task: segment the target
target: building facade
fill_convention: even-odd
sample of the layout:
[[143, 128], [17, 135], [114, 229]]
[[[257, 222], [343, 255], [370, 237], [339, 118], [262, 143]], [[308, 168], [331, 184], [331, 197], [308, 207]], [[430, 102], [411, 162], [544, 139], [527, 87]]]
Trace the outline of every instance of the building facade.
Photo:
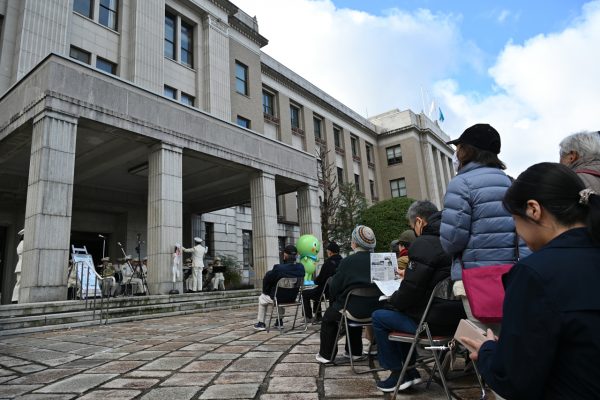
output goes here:
[[20, 302], [65, 300], [70, 246], [86, 245], [97, 260], [104, 246], [113, 259], [138, 249], [141, 256], [148, 256], [148, 281], [151, 294], [165, 293], [172, 288], [170, 272], [171, 256], [175, 242], [190, 246], [194, 236], [203, 236], [209, 244], [209, 257], [221, 253], [234, 255], [260, 278], [278, 259], [278, 248], [306, 232], [320, 236], [317, 165], [319, 156], [325, 153], [336, 166], [340, 179], [357, 184], [371, 202], [395, 196], [429, 198], [440, 204], [451, 171], [445, 133], [422, 114], [394, 111], [367, 120], [261, 51], [268, 39], [260, 35], [257, 21], [226, 0], [0, 0], [0, 284], [2, 304], [9, 303], [15, 279], [17, 232], [25, 227]]

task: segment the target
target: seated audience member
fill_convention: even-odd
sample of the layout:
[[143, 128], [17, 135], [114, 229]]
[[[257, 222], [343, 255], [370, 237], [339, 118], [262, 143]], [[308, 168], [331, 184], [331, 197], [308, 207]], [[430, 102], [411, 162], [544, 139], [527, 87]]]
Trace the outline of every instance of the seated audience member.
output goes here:
[[[314, 301], [314, 305], [315, 321], [321, 321], [321, 306], [320, 299], [322, 295], [324, 287], [328, 279], [335, 274], [337, 268], [342, 258], [339, 254], [339, 246], [334, 242], [330, 242], [326, 248], [327, 259], [324, 262], [317, 277], [313, 280], [317, 286], [313, 288], [304, 290], [302, 294], [303, 298], [305, 316], [308, 320], [313, 318], [313, 308], [311, 305], [311, 300]], [[327, 292], [325, 296], [329, 296]]]
[[483, 342], [463, 339], [477, 350], [471, 355], [487, 384], [501, 396], [507, 399], [570, 399], [585, 400], [598, 399], [600, 391], [600, 298], [596, 293], [600, 279], [600, 197], [585, 185], [578, 175], [566, 166], [552, 163], [540, 163], [532, 166], [520, 175], [506, 193], [503, 204], [514, 218], [517, 232], [533, 253], [517, 262], [504, 277], [505, 293], [503, 308], [502, 330], [498, 340], [489, 329], [487, 335], [491, 339]]
[[[291, 245], [287, 245], [284, 249], [283, 254], [283, 264], [277, 264], [269, 271], [265, 275], [263, 279], [263, 284], [262, 293], [259, 298], [257, 322], [254, 326], [254, 330], [266, 330], [265, 318], [270, 308], [273, 304], [275, 292], [278, 281], [282, 278], [297, 278], [304, 277], [305, 273], [304, 266], [296, 262], [297, 250], [295, 246]], [[283, 289], [279, 288], [277, 299], [282, 302], [291, 302], [296, 298], [298, 291], [295, 289]], [[281, 327], [283, 324], [284, 307], [279, 307], [279, 314], [282, 318], [275, 322], [275, 327]]]
[[225, 290], [224, 282], [225, 282], [224, 274], [226, 267], [222, 263], [220, 257], [215, 257], [214, 262], [212, 268], [214, 275], [211, 281], [212, 285], [212, 291], [221, 290]]
[[[376, 245], [376, 237], [371, 228], [360, 224], [353, 230], [351, 244], [354, 254], [348, 256], [341, 261], [335, 274], [330, 282], [329, 289], [331, 303], [329, 307], [324, 313], [322, 320], [320, 335], [320, 349], [315, 359], [321, 363], [328, 363], [335, 359], [337, 348], [335, 340], [339, 323], [341, 319], [341, 314], [348, 292], [354, 288], [370, 286], [371, 282], [371, 274], [370, 255]], [[348, 356], [348, 344], [354, 357], [360, 358], [362, 353], [362, 327], [350, 328], [347, 333], [346, 352], [344, 356]], [[369, 316], [373, 310], [379, 307], [379, 302], [365, 301], [352, 309], [353, 315], [357, 318], [364, 318]]]
[[[441, 214], [433, 203], [426, 201], [416, 201], [408, 208], [407, 217], [411, 226], [415, 230], [416, 238], [408, 250], [409, 264], [400, 288], [391, 296], [389, 309], [376, 310], [372, 315], [373, 329], [378, 347], [378, 359], [381, 367], [392, 372], [388, 378], [378, 383], [378, 388], [385, 392], [391, 392], [395, 390], [406, 357], [410, 348], [411, 344], [389, 341], [388, 336], [393, 330], [414, 334], [433, 290], [438, 282], [449, 278], [452, 259], [443, 250], [440, 243], [439, 232], [441, 220]], [[451, 334], [455, 331], [460, 319], [466, 318], [461, 301], [436, 299], [428, 313], [428, 323], [434, 334]], [[419, 373], [415, 368], [407, 370], [399, 389], [403, 390], [422, 381]]]
[[411, 244], [415, 239], [415, 234], [413, 230], [407, 230], [402, 232], [397, 242], [398, 250], [397, 254], [398, 272], [398, 276], [403, 279], [405, 271], [408, 266], [409, 260], [408, 254], [408, 250]]
[[600, 134], [597, 132], [580, 132], [568, 136], [561, 141], [559, 145], [560, 151], [560, 163], [568, 167], [578, 174], [587, 188], [592, 188], [596, 193], [600, 193]]

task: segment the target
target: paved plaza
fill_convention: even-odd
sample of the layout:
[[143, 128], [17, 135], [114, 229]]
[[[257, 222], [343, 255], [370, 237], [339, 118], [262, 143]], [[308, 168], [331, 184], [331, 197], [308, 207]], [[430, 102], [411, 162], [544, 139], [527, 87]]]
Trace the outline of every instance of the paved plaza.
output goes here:
[[[170, 400], [199, 399], [249, 399], [272, 400], [362, 399], [389, 398], [377, 389], [374, 373], [359, 375], [353, 373], [348, 365], [324, 366], [315, 361], [319, 340], [319, 325], [310, 325], [307, 332], [280, 334], [276, 331], [258, 332], [252, 329], [256, 316], [255, 306], [228, 311], [213, 311], [182, 316], [162, 317], [140, 321], [46, 332], [0, 337], [0, 398], [37, 399], [166, 399]], [[427, 389], [423, 383], [399, 396], [400, 399], [445, 399], [440, 387], [434, 383]], [[478, 393], [473, 378], [451, 383], [466, 388], [458, 392], [464, 399], [478, 399]], [[367, 368], [366, 362], [361, 362], [362, 368]]]

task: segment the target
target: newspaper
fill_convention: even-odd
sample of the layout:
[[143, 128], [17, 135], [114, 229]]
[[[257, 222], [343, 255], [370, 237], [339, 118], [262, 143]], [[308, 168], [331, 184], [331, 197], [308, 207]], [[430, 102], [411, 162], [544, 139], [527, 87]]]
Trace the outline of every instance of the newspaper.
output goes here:
[[395, 272], [398, 268], [397, 261], [395, 253], [371, 253], [370, 257], [371, 269], [371, 281], [387, 281], [395, 279]]

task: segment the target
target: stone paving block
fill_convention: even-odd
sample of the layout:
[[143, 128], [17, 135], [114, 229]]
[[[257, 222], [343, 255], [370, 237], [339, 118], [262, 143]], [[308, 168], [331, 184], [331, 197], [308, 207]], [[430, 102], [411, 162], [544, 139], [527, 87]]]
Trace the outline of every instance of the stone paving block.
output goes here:
[[317, 382], [316, 378], [312, 377], [274, 377], [270, 379], [270, 380], [267, 392], [274, 393], [281, 393], [316, 392], [317, 390]]
[[13, 398], [41, 387], [41, 385], [21, 385], [3, 384], [0, 388], [0, 398]]
[[289, 350], [290, 346], [291, 345], [285, 344], [273, 344], [275, 345], [268, 344], [265, 344], [257, 346], [252, 350], [256, 351], [275, 352], [284, 352]]
[[198, 358], [201, 360], [233, 360], [238, 358], [242, 355], [240, 354], [228, 353], [207, 353]]
[[281, 362], [290, 363], [310, 363], [315, 362], [315, 354], [303, 353], [298, 353], [296, 354], [289, 354], [282, 359]]
[[211, 351], [220, 346], [220, 344], [216, 344], [212, 343], [213, 344], [201, 343], [195, 343], [181, 348], [178, 350], [185, 351], [197, 351], [204, 352]]
[[85, 358], [86, 359], [95, 359], [110, 360], [114, 360], [119, 359], [130, 354], [129, 352], [117, 352], [107, 351], [109, 352], [104, 352], [93, 354]]
[[272, 338], [265, 342], [265, 344], [286, 344], [291, 345], [296, 344], [303, 340], [303, 337], [287, 336], [277, 336]]
[[241, 358], [230, 365], [226, 370], [228, 372], [240, 371], [245, 372], [268, 371], [270, 370], [277, 360], [277, 358]]
[[159, 381], [158, 379], [142, 378], [118, 378], [106, 383], [101, 386], [101, 388], [116, 389], [144, 389], [149, 388], [157, 384]]
[[11, 368], [16, 371], [21, 373], [28, 374], [46, 369], [48, 367], [37, 364], [30, 364], [26, 365], [22, 365], [13, 367]]
[[216, 372], [210, 373], [175, 373], [161, 384], [160, 386], [204, 386], [210, 382], [215, 376]]
[[260, 400], [319, 400], [318, 393], [296, 393], [274, 394], [268, 393], [260, 396]]
[[106, 363], [106, 360], [90, 359], [77, 359], [79, 360], [72, 361], [61, 365], [61, 368], [79, 368], [88, 369], [96, 367], [102, 365]]
[[125, 360], [153, 360], [166, 354], [168, 353], [165, 351], [138, 351], [122, 358], [120, 359]]
[[298, 345], [291, 349], [289, 353], [305, 353], [314, 354], [318, 353], [320, 349], [319, 345], [305, 345], [301, 344], [303, 345]]
[[191, 362], [195, 358], [191, 357], [164, 357], [155, 360], [147, 364], [140, 368], [142, 370], [176, 370]]
[[228, 343], [235, 340], [237, 338], [233, 337], [224, 335], [218, 335], [220, 336], [216, 336], [205, 339], [201, 342], [204, 343], [223, 344]]
[[20, 359], [11, 357], [2, 357], [0, 360], [0, 366], [7, 367], [11, 367], [25, 365], [30, 364], [30, 362], [25, 360]]
[[233, 361], [229, 360], [202, 360], [200, 361], [195, 361], [184, 367], [180, 372], [196, 372], [215, 371], [213, 372], [221, 371], [228, 365]]
[[77, 396], [74, 394], [39, 394], [33, 393], [31, 394], [26, 394], [18, 397], [18, 400], [69, 400], [74, 398]]
[[202, 399], [251, 399], [255, 397], [260, 385], [259, 383], [248, 383], [244, 384], [210, 385], [199, 398]]
[[251, 383], [255, 382], [262, 383], [267, 373], [268, 372], [224, 372], [213, 382], [216, 384], [221, 384], [244, 383]]
[[[17, 375], [7, 375], [5, 376], [0, 376], [0, 384], [4, 382], [7, 382], [17, 378]], [[30, 383], [28, 382], [13, 382], [10, 384], [19, 383]], [[0, 394], [1, 392], [1, 387], [0, 389]]]
[[319, 377], [319, 370], [320, 364], [316, 363], [281, 363], [275, 366], [275, 368], [273, 371], [272, 376], [293, 377]]
[[50, 383], [55, 381], [75, 374], [81, 372], [81, 370], [75, 369], [49, 369], [42, 371], [38, 372], [25, 376], [19, 378], [10, 383], [21, 384], [36, 384], [40, 383], [43, 384]]
[[65, 363], [73, 360], [81, 358], [81, 356], [73, 355], [68, 355], [65, 353], [51, 350], [39, 349], [31, 349], [31, 351], [20, 354], [19, 353], [19, 357], [30, 361], [47, 364], [53, 360], [66, 360], [60, 363]]
[[117, 373], [122, 374], [139, 367], [146, 363], [143, 361], [112, 361], [91, 369], [90, 369], [85, 372], [90, 373]]
[[69, 355], [67, 356], [61, 357], [53, 359], [51, 359], [40, 361], [40, 363], [53, 367], [55, 367], [61, 365], [61, 366], [65, 364], [73, 361], [82, 358], [82, 356], [76, 355]]
[[70, 351], [70, 353], [84, 356], [88, 356], [96, 353], [109, 350], [111, 348], [96, 346], [87, 346], [78, 350]]
[[172, 374], [172, 371], [147, 371], [137, 370], [126, 374], [124, 377], [129, 378], [156, 378], [154, 377], [160, 378], [168, 376]]
[[244, 355], [243, 357], [250, 358], [278, 358], [284, 353], [282, 352], [270, 352], [256, 351], [252, 351], [254, 352], [249, 352]]
[[149, 348], [149, 350], [161, 350], [174, 351], [192, 344], [192, 342], [186, 341], [187, 342], [176, 341], [172, 341], [170, 342], [166, 342]]
[[[349, 361], [348, 364], [340, 365], [328, 365], [324, 367], [324, 379], [345, 378], [355, 375], [351, 368]], [[359, 365], [355, 364], [355, 368], [359, 371], [366, 370], [370, 367], [364, 363]], [[389, 371], [383, 371], [379, 373], [383, 375], [378, 375], [380, 379], [386, 379], [389, 375]]]
[[127, 400], [132, 399], [139, 395], [142, 392], [139, 390], [126, 390], [120, 389], [118, 390], [95, 390], [88, 393], [84, 396], [79, 398], [79, 400], [108, 400], [106, 399], [115, 400]]
[[14, 374], [14, 372], [10, 370], [6, 369], [0, 368], [0, 376], [6, 376]]
[[245, 353], [253, 348], [254, 346], [231, 345], [230, 345], [226, 345], [221, 347], [214, 350], [214, 352], [219, 353], [235, 353], [240, 354]]
[[153, 346], [149, 344], [147, 345], [129, 344], [124, 346], [116, 348], [115, 351], [123, 352], [127, 352], [131, 353], [136, 352], [150, 348]]
[[82, 374], [70, 377], [51, 384], [35, 391], [41, 393], [83, 393], [117, 376], [117, 374]]
[[161, 387], [159, 388], [155, 388], [151, 390], [142, 397], [140, 398], [143, 400], [187, 400], [192, 398], [199, 390], [199, 388], [193, 387]]
[[359, 398], [361, 399], [369, 397], [378, 397], [383, 395], [383, 393], [377, 389], [375, 381], [371, 376], [366, 378], [358, 378], [344, 379], [340, 378], [334, 379], [325, 379], [323, 383], [325, 398], [343, 397], [352, 398]]

